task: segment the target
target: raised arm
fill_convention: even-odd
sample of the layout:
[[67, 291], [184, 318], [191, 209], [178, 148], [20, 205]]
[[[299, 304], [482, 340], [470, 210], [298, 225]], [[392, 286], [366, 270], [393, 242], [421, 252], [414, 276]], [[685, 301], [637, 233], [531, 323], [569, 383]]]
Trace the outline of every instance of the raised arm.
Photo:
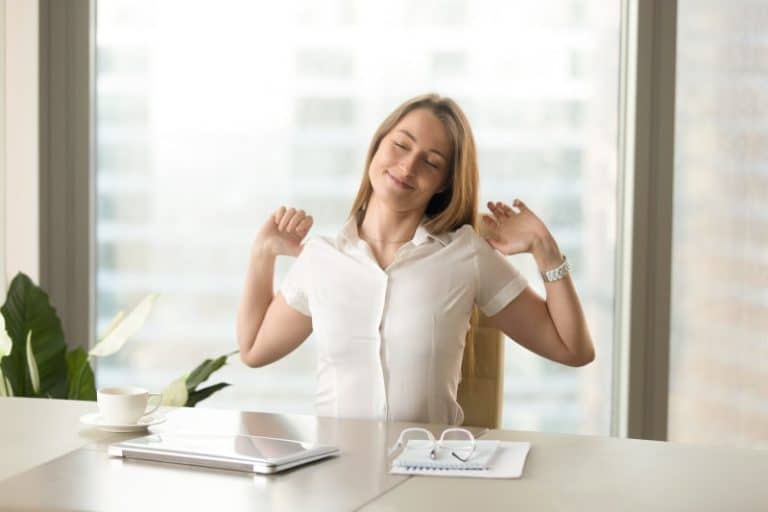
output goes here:
[[237, 335], [241, 360], [247, 365], [253, 367], [264, 366], [278, 360], [296, 349], [312, 332], [311, 317], [305, 316], [288, 305], [280, 293], [275, 295], [273, 291], [274, 268], [276, 257], [280, 255], [298, 256], [302, 249], [301, 243], [311, 228], [313, 220], [301, 210], [281, 207], [269, 217], [253, 242], [245, 284], [237, 315]]
[[[498, 313], [489, 319], [492, 326], [498, 328], [521, 345], [542, 356], [557, 362], [571, 366], [584, 366], [595, 359], [595, 349], [576, 289], [570, 275], [546, 285], [546, 299], [542, 298], [528, 287], [516, 298]], [[541, 271], [550, 270], [563, 263], [563, 256], [554, 239], [540, 219], [519, 200], [515, 200], [514, 206], [518, 208], [517, 212], [503, 203], [488, 203], [494, 217], [484, 216], [484, 221], [493, 234], [487, 240], [492, 246], [506, 255], [524, 252], [532, 253]]]

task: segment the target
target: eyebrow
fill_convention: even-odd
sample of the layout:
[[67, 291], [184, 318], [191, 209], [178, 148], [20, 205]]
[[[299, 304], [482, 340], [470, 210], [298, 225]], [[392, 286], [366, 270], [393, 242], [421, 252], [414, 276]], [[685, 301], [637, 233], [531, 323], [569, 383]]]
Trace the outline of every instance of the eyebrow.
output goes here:
[[[404, 129], [398, 129], [398, 131], [403, 133], [415, 142], [416, 142], [416, 138], [408, 131]], [[442, 153], [439, 151], [435, 149], [429, 149], [428, 152], [432, 152], [435, 153], [441, 157], [445, 160], [448, 161], [447, 157]]]

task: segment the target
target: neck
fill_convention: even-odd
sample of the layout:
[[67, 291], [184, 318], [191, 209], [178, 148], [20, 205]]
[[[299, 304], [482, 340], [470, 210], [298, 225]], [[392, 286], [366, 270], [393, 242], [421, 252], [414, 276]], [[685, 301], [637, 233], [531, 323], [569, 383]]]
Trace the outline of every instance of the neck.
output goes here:
[[361, 238], [369, 242], [373, 242], [378, 245], [404, 243], [412, 239], [422, 219], [424, 212], [416, 210], [408, 211], [396, 211], [377, 201], [372, 196], [362, 221], [359, 227], [359, 233]]

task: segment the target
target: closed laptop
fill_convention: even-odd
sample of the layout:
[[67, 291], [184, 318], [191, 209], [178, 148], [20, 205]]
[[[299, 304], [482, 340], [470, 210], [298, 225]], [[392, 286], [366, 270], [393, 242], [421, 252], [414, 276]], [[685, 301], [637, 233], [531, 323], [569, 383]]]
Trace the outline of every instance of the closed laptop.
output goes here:
[[127, 441], [111, 444], [108, 449], [108, 455], [117, 457], [184, 464], [257, 473], [274, 473], [299, 465], [340, 454], [340, 450], [333, 446], [327, 446], [293, 440], [241, 434], [220, 435], [168, 433], [169, 434], [153, 434]]

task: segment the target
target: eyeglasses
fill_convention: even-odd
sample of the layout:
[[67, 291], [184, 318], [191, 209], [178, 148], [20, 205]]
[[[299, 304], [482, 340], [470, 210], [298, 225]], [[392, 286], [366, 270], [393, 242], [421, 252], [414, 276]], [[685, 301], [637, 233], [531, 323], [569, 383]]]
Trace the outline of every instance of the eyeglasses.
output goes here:
[[[437, 453], [440, 449], [450, 449], [452, 456], [463, 462], [467, 462], [474, 453], [476, 445], [476, 440], [470, 431], [462, 428], [449, 428], [444, 430], [441, 435], [439, 440], [435, 440], [435, 438], [431, 432], [423, 428], [414, 427], [402, 430], [397, 441], [389, 450], [388, 455], [392, 456], [394, 452], [405, 444], [404, 439], [407, 434], [416, 434], [414, 439], [430, 441], [426, 446], [429, 451], [429, 455], [431, 459], [436, 459]], [[457, 440], [451, 440], [445, 439], [446, 434], [457, 433], [461, 434], [461, 439]]]

